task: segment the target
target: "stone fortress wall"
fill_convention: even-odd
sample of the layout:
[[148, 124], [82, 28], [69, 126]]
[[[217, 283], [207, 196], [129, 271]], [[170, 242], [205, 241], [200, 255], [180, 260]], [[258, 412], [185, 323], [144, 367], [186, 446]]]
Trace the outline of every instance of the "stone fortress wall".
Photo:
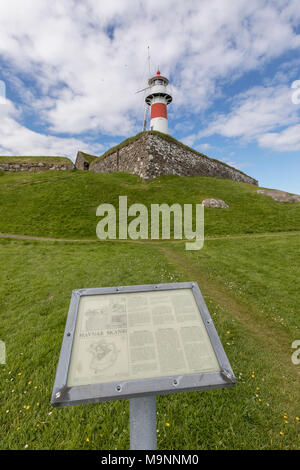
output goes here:
[[35, 157], [9, 157], [5, 158], [5, 161], [1, 161], [1, 156], [0, 158], [0, 170], [7, 172], [40, 172], [52, 170], [60, 171], [71, 170], [75, 168], [75, 166], [72, 161], [66, 158], [60, 157], [41, 157], [43, 158]]
[[51, 170], [72, 170], [76, 168], [80, 170], [88, 170], [94, 172], [125, 172], [138, 175], [145, 180], [150, 180], [162, 175], [195, 176], [205, 176], [225, 178], [258, 186], [258, 181], [242, 172], [220, 161], [208, 157], [186, 146], [167, 135], [152, 131], [147, 131], [127, 140], [99, 157], [94, 156], [78, 151], [75, 166], [69, 158], [61, 157], [0, 157], [0, 171], [11, 172], [39, 172]]
[[220, 161], [212, 159], [188, 148], [176, 141], [158, 135], [159, 133], [147, 132], [142, 134], [139, 138], [104, 156], [93, 160], [90, 165], [89, 170], [95, 172], [126, 172], [138, 175], [145, 180], [149, 180], [162, 175], [197, 176], [207, 176], [231, 179], [237, 181], [251, 184], [258, 185], [258, 181], [242, 172]]

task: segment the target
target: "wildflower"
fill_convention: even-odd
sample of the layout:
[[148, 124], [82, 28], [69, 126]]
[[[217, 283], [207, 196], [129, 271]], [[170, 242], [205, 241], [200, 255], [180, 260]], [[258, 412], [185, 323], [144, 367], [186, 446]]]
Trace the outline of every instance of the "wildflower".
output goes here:
[[256, 390], [259, 391], [261, 389], [258, 387], [256, 387]]
[[86, 441], [88, 443], [90, 441], [88, 437], [87, 436]]
[[29, 410], [30, 408], [30, 406], [28, 404], [26, 407], [26, 410]]
[[166, 422], [165, 425], [166, 427], [170, 427], [170, 423]]
[[24, 447], [26, 450], [28, 448], [28, 444], [27, 443]]
[[262, 401], [259, 397], [258, 401], [261, 402]]
[[265, 379], [264, 378], [260, 379], [264, 382]]
[[31, 381], [29, 381], [28, 384], [29, 385], [33, 382]]
[[20, 372], [16, 375], [21, 376], [23, 374]]
[[280, 431], [279, 435], [280, 433], [280, 435], [284, 435], [284, 432]]
[[297, 415], [296, 420], [296, 421], [300, 421], [298, 420], [300, 419]]
[[38, 401], [36, 404], [37, 408], [40, 404]]
[[6, 414], [10, 413], [9, 412], [9, 410], [6, 410]]
[[285, 419], [287, 419], [287, 415], [286, 414], [282, 417]]
[[285, 424], [288, 424], [288, 422], [289, 421], [285, 420]]
[[226, 334], [230, 334], [230, 333], [229, 329], [227, 332], [226, 330]]

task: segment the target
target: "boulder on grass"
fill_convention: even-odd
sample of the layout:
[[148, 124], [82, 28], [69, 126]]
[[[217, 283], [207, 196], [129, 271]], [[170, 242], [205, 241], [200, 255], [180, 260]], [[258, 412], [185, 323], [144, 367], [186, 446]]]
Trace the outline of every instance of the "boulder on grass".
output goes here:
[[298, 201], [300, 201], [300, 196], [298, 195], [291, 194], [287, 192], [278, 190], [273, 190], [261, 189], [256, 191], [258, 192], [256, 193], [265, 195], [271, 197], [274, 201], [279, 202], [285, 202], [294, 203]]
[[202, 205], [205, 207], [216, 208], [229, 208], [229, 204], [228, 206], [223, 200], [211, 198], [209, 198], [202, 201]]

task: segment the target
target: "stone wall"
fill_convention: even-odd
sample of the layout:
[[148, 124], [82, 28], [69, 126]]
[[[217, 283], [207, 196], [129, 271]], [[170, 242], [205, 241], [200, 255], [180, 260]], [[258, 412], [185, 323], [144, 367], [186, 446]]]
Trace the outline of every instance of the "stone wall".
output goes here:
[[61, 171], [70, 170], [74, 169], [74, 164], [70, 161], [63, 160], [61, 163], [58, 156], [56, 163], [52, 160], [48, 162], [44, 161], [39, 161], [38, 157], [36, 162], [32, 161], [28, 161], [14, 160], [12, 157], [12, 162], [0, 162], [0, 170], [11, 172], [40, 172], [52, 170]]
[[148, 179], [149, 163], [151, 167], [151, 162], [149, 159], [148, 136], [143, 134], [140, 138], [129, 144], [102, 158], [101, 157], [93, 162], [90, 167], [90, 171], [99, 172], [123, 172], [132, 173], [138, 175], [144, 179]]
[[95, 161], [90, 166], [90, 171], [101, 172], [114, 172], [118, 171], [136, 174], [145, 180], [149, 180], [162, 175], [199, 176], [207, 176], [225, 178], [247, 183], [257, 185], [258, 181], [251, 177], [219, 161], [215, 160], [194, 152], [175, 142], [169, 140], [156, 134], [147, 133], [142, 135], [138, 139]]

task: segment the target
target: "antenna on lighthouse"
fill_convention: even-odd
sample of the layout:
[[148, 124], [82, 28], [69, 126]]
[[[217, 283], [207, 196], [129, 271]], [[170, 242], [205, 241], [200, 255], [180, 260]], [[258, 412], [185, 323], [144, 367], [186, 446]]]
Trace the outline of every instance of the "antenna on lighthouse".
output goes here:
[[[142, 130], [143, 132], [146, 131], [147, 124], [149, 115], [149, 109], [150, 109], [149, 105], [145, 102], [144, 117], [143, 122], [143, 126]], [[148, 55], [147, 60], [148, 58], [149, 77], [149, 79], [151, 75], [150, 64], [150, 48], [151, 47], [147, 46], [148, 51]], [[136, 94], [142, 92], [144, 92], [150, 88], [150, 86], [147, 87], [142, 89], [136, 92]]]
[[148, 49], [148, 59], [149, 73], [149, 79], [151, 75], [150, 66], [150, 47], [148, 46], [147, 45]]

